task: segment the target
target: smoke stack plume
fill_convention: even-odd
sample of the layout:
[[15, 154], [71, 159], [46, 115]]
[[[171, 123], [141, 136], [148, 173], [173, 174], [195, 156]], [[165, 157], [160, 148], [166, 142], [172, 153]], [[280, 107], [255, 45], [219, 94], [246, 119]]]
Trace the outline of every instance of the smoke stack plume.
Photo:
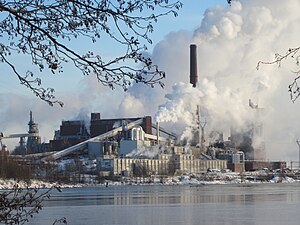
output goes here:
[[195, 44], [191, 44], [190, 47], [190, 83], [193, 84], [193, 87], [196, 87], [196, 84], [198, 80], [197, 67], [197, 46]]

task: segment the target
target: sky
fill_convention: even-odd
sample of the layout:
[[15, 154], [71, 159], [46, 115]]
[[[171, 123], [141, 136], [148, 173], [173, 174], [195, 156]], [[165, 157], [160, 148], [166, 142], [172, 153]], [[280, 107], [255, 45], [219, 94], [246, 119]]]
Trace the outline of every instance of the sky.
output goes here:
[[[0, 101], [1, 105], [0, 114], [1, 131], [6, 134], [17, 133], [25, 133], [28, 129], [29, 112], [31, 109], [35, 120], [39, 125], [42, 142], [53, 138], [54, 130], [58, 130], [62, 120], [83, 119], [88, 119], [91, 112], [100, 112], [102, 118], [133, 117], [149, 115], [161, 121], [163, 125], [178, 132], [184, 137], [189, 131], [185, 128], [191, 125], [191, 114], [197, 104], [204, 107], [203, 117], [207, 121], [206, 134], [216, 130], [227, 135], [231, 126], [244, 127], [251, 121], [261, 120], [264, 125], [264, 136], [267, 152], [267, 159], [274, 160], [298, 160], [298, 148], [296, 141], [300, 134], [297, 121], [300, 107], [300, 99], [293, 104], [289, 98], [287, 88], [294, 78], [293, 70], [298, 69], [292, 60], [287, 60], [279, 67], [275, 65], [262, 65], [257, 71], [256, 66], [259, 60], [269, 61], [274, 59], [274, 53], [285, 53], [288, 48], [300, 45], [298, 38], [298, 32], [300, 2], [296, 0], [287, 0], [283, 3], [279, 0], [247, 0], [233, 1], [232, 5], [228, 6], [225, 0], [208, 0], [196, 1], [184, 0], [178, 17], [165, 17], [158, 21], [151, 36], [153, 43], [149, 48], [148, 54], [159, 67], [166, 71], [165, 88], [157, 87], [153, 89], [140, 84], [134, 85], [125, 93], [120, 89], [111, 90], [98, 84], [93, 76], [83, 77], [80, 72], [68, 67], [65, 73], [57, 75], [43, 74], [43, 85], [56, 88], [56, 97], [66, 103], [62, 109], [58, 106], [51, 107], [35, 97], [25, 88], [20, 86], [15, 78], [4, 65], [0, 65], [3, 75], [0, 84]], [[198, 68], [199, 81], [196, 88], [192, 88], [189, 82], [189, 47], [191, 43], [197, 44]], [[90, 45], [93, 50], [106, 45], [106, 49], [100, 48], [106, 58], [119, 52], [109, 42], [94, 46]], [[16, 56], [16, 62], [26, 66], [29, 62], [21, 56]], [[249, 99], [259, 106], [259, 110], [251, 109], [248, 104]], [[19, 140], [9, 140], [7, 144], [12, 148]], [[80, 48], [82, 43], [72, 42], [72, 46]]]

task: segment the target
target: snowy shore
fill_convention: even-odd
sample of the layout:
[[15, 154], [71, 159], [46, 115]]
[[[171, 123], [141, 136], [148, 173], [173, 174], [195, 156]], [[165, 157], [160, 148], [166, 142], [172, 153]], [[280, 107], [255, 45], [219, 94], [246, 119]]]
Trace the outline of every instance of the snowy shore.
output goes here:
[[137, 177], [139, 178], [124, 177], [117, 181], [106, 180], [100, 184], [93, 182], [89, 182], [82, 184], [71, 184], [51, 183], [38, 180], [30, 180], [30, 182], [18, 181], [11, 179], [6, 180], [0, 179], [0, 189], [11, 189], [17, 184], [21, 188], [49, 188], [55, 186], [62, 188], [74, 188], [90, 186], [101, 186], [130, 185], [197, 185], [222, 184], [247, 184], [256, 183], [254, 184], [263, 183], [300, 183], [300, 180], [296, 178], [296, 179], [284, 174], [273, 174], [261, 172], [254, 172], [236, 173], [232, 172], [224, 173], [218, 172], [208, 173], [196, 175], [197, 174], [190, 174], [179, 176], [167, 176], [161, 177], [155, 176], [150, 178], [148, 177]]
[[51, 183], [38, 180], [30, 180], [30, 182], [21, 181], [17, 181], [13, 179], [0, 179], [0, 190], [2, 190], [13, 189], [15, 185], [18, 185], [19, 188], [50, 188], [54, 186], [58, 186], [64, 188], [76, 187], [80, 187], [80, 185], [65, 185], [67, 184], [62, 185], [55, 183]]

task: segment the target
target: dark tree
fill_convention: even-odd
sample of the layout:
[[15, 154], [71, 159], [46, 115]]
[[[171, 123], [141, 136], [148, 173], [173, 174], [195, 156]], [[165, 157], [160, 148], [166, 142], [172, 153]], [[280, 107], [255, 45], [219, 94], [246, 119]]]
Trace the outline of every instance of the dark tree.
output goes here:
[[[291, 48], [284, 54], [275, 53], [275, 60], [271, 61], [259, 61], [257, 65], [257, 69], [259, 69], [260, 65], [263, 64], [276, 64], [280, 67], [283, 61], [290, 58], [294, 60], [295, 60], [296, 65], [299, 66], [300, 54], [300, 47], [295, 47], [297, 48]], [[300, 69], [297, 70], [292, 72], [296, 75], [293, 81], [288, 87], [288, 92], [290, 93], [290, 97], [293, 103], [294, 102], [298, 99], [298, 98], [300, 95], [300, 87], [298, 83], [300, 79]]]
[[[21, 72], [11, 57], [16, 54], [23, 54], [31, 57], [32, 64], [42, 72], [47, 69], [54, 73], [63, 73], [63, 66], [67, 63], [71, 63], [85, 75], [95, 75], [100, 83], [111, 88], [119, 85], [125, 90], [130, 86], [132, 81], [152, 86], [156, 84], [163, 86], [162, 80], [166, 74], [152, 63], [151, 59], [143, 56], [143, 52], [148, 48], [144, 45], [151, 42], [149, 35], [154, 29], [153, 25], [160, 17], [171, 14], [177, 17], [177, 11], [183, 6], [179, 1], [165, 0], [61, 0], [54, 1], [42, 0], [20, 0], [10, 1], [2, 0], [0, 4], [0, 33], [2, 40], [0, 44], [0, 60], [9, 66], [19, 79], [21, 84], [32, 90], [35, 95], [51, 105], [58, 102], [62, 107], [63, 103], [54, 98], [54, 88], [45, 88], [41, 86], [41, 79], [33, 71]], [[83, 54], [79, 53], [76, 49], [72, 49], [68, 44], [75, 39], [80, 38], [80, 41], [91, 42], [102, 41], [102, 37], [109, 37], [115, 44], [115, 48], [125, 51], [119, 56], [106, 62], [99, 53], [89, 51]]]

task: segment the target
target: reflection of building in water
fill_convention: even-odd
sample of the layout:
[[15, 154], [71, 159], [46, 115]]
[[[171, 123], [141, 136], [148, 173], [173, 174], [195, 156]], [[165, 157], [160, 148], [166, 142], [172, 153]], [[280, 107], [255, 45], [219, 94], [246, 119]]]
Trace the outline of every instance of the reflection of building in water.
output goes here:
[[[242, 204], [246, 204], [250, 202], [258, 201], [262, 202], [271, 197], [262, 193], [250, 194], [243, 189], [242, 190], [237, 185], [236, 190], [234, 186], [227, 187], [221, 185], [217, 188], [216, 186], [212, 187], [201, 185], [196, 186], [171, 186], [167, 188], [165, 185], [163, 189], [158, 186], [137, 186], [131, 187], [131, 191], [125, 192], [113, 192], [113, 205], [136, 205], [140, 204], [153, 205], [180, 204], [196, 204], [215, 203], [219, 203], [236, 202]], [[284, 198], [288, 198], [285, 195]]]

